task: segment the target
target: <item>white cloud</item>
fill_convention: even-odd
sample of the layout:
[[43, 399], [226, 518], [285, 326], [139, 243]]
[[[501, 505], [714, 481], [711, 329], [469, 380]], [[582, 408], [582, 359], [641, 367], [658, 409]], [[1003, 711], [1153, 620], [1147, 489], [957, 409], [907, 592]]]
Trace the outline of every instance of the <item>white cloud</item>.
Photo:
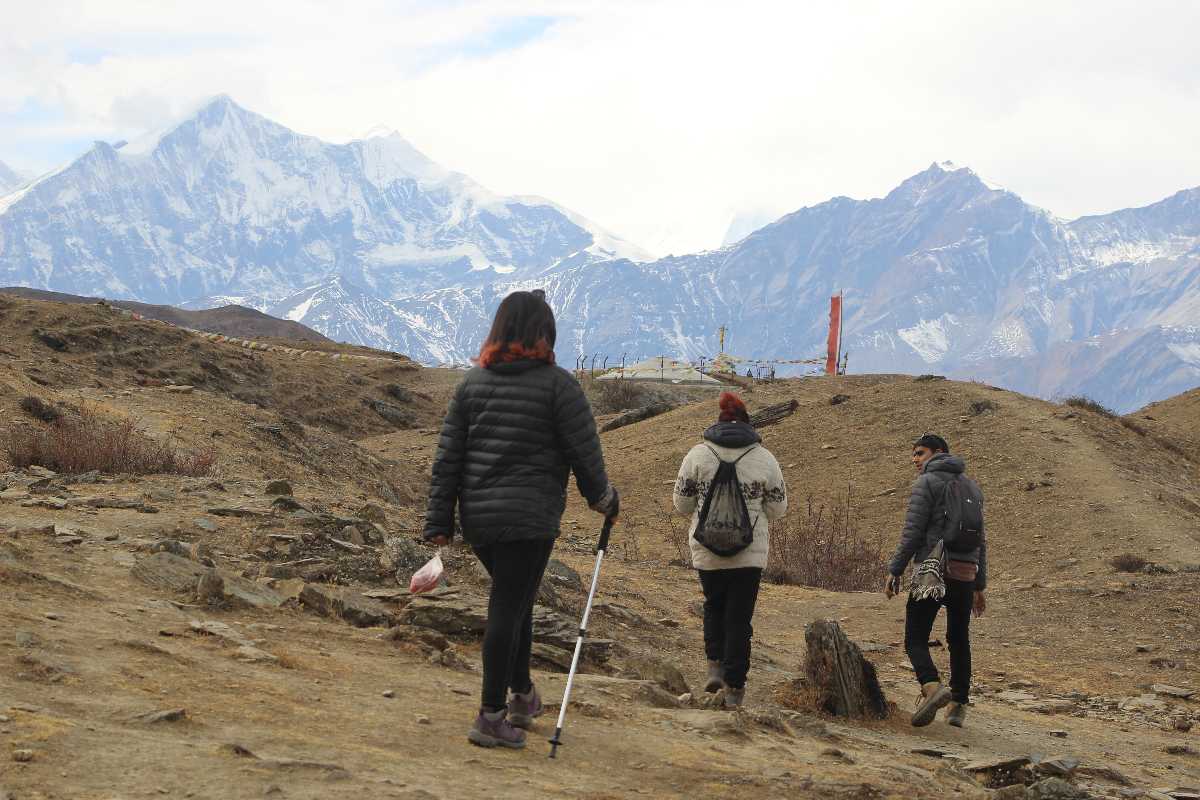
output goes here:
[[[934, 160], [954, 159], [1064, 217], [1147, 203], [1200, 180], [1200, 60], [1192, 37], [1200, 25], [1200, 4], [1171, 2], [999, 4], [857, 2], [848, 4], [644, 2], [570, 2], [354, 3], [332, 13], [327, 3], [148, 4], [116, 0], [105, 4], [46, 2], [8, 12], [9, 33], [0, 33], [0, 158], [20, 165], [22, 148], [43, 124], [48, 134], [125, 139], [203, 96], [227, 91], [240, 103], [301, 131], [336, 140], [351, 139], [378, 122], [397, 129], [432, 157], [501, 192], [545, 195], [654, 250], [683, 252], [717, 245], [736, 212], [798, 208], [836, 195], [877, 196]], [[548, 16], [557, 20], [529, 42], [505, 32], [512, 19]], [[31, 101], [62, 116], [42, 121], [20, 116]]]

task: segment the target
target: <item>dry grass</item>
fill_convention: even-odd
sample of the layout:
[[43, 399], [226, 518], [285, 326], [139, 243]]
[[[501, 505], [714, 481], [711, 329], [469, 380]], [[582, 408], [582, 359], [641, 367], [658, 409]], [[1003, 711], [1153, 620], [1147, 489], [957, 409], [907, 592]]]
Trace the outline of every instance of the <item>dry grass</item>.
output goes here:
[[1097, 413], [1110, 418], [1116, 418], [1118, 415], [1112, 410], [1092, 398], [1082, 395], [1065, 397], [1061, 404], [1076, 408], [1083, 409]]
[[1117, 572], [1132, 573], [1137, 573], [1142, 571], [1148, 563], [1146, 559], [1130, 553], [1126, 553], [1115, 556], [1110, 559], [1109, 563]]
[[153, 474], [166, 473], [197, 477], [210, 474], [216, 454], [211, 450], [194, 453], [180, 452], [172, 443], [155, 440], [139, 431], [135, 420], [105, 416], [93, 408], [85, 406], [73, 412], [59, 416], [46, 427], [32, 430], [20, 429], [11, 432], [5, 447], [8, 460], [15, 467], [42, 466], [62, 473], [77, 474], [95, 470], [112, 474]]
[[881, 538], [869, 536], [859, 531], [851, 495], [848, 490], [844, 497], [829, 505], [819, 504], [810, 496], [799, 514], [792, 514], [772, 526], [769, 556], [764, 578], [774, 583], [809, 586], [834, 591], [857, 591], [877, 588], [884, 566], [884, 544]]

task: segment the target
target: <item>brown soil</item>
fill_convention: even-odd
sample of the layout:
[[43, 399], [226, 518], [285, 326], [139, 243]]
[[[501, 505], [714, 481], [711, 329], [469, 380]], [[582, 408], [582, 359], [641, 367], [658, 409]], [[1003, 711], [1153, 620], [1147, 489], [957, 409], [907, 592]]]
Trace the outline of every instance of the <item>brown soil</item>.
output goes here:
[[[311, 529], [270, 505], [265, 478], [290, 478], [298, 502], [317, 515], [354, 517], [377, 503], [389, 536], [416, 536], [438, 420], [460, 374], [366, 362], [299, 359], [209, 342], [157, 324], [103, 316], [102, 310], [0, 298], [0, 427], [38, 424], [16, 409], [27, 393], [65, 404], [88, 402], [140, 419], [148, 433], [218, 452], [211, 478], [100, 476], [98, 484], [65, 481], [0, 498], [0, 741], [0, 789], [20, 798], [195, 797], [747, 797], [983, 797], [987, 793], [958, 763], [1034, 753], [1076, 755], [1086, 767], [1111, 766], [1139, 787], [1177, 787], [1200, 783], [1200, 759], [1172, 748], [1200, 749], [1200, 705], [1176, 700], [1147, 713], [1111, 707], [1155, 682], [1200, 689], [1195, 595], [1200, 588], [1200, 527], [1200, 482], [1195, 463], [1114, 420], [978, 385], [887, 376], [779, 381], [746, 394], [752, 409], [795, 397], [798, 413], [763, 433], [785, 470], [793, 502], [830, 502], [850, 488], [861, 529], [894, 539], [910, 479], [907, 442], [926, 429], [941, 432], [965, 458], [987, 494], [992, 573], [988, 614], [973, 624], [979, 696], [962, 731], [939, 722], [916, 731], [905, 722], [916, 688], [902, 652], [903, 602], [874, 593], [834, 593], [801, 587], [764, 585], [755, 622], [755, 654], [746, 713], [652, 706], [628, 671], [637, 658], [657, 657], [679, 666], [693, 687], [704, 675], [696, 579], [667, 540], [669, 493], [678, 463], [716, 413], [712, 399], [603, 436], [610, 473], [623, 495], [623, 518], [604, 568], [593, 634], [616, 640], [610, 670], [589, 670], [578, 683], [559, 759], [546, 759], [553, 718], [543, 717], [524, 752], [480, 751], [464, 739], [478, 701], [478, 643], [466, 638], [454, 646], [474, 671], [433, 664], [420, 643], [312, 615], [292, 602], [277, 610], [223, 610], [138, 583], [129, 570], [159, 538], [207, 543], [222, 570], [254, 576], [284, 557], [285, 542]], [[781, 707], [802, 667], [806, 621], [833, 618], [870, 651], [896, 712], [884, 723], [839, 723]], [[598, 519], [573, 498], [556, 554], [588, 579]], [[222, 621], [279, 661], [251, 664], [235, 659], [236, 647], [188, 629], [191, 620]], [[388, 383], [413, 391], [417, 427], [397, 430], [361, 402], [388, 397]], [[465, 595], [483, 591], [470, 556], [458, 546], [451, 553], [450, 581]], [[396, 589], [387, 573], [348, 557], [333, 579]], [[92, 497], [138, 499], [158, 510], [33, 505], [39, 499], [82, 500]], [[1070, 701], [1054, 715], [1023, 709], [997, 696], [1014, 685], [1042, 700]], [[1157, 574], [1116, 575], [1107, 559], [1131, 551], [1164, 568]], [[197, 388], [189, 394], [138, 383], [153, 370]], [[563, 675], [538, 671], [537, 682], [551, 703], [561, 698]], [[147, 723], [137, 714], [185, 708], [180, 720]], [[1119, 786], [1093, 775], [1091, 791], [1117, 798]], [[53, 331], [68, 347], [53, 351], [31, 332]], [[30, 529], [51, 523], [80, 541]], [[240, 518], [211, 513], [231, 506], [253, 512]], [[1191, 733], [1168, 729], [1175, 720], [1198, 722]], [[975, 416], [971, 404], [990, 399], [996, 407]]]

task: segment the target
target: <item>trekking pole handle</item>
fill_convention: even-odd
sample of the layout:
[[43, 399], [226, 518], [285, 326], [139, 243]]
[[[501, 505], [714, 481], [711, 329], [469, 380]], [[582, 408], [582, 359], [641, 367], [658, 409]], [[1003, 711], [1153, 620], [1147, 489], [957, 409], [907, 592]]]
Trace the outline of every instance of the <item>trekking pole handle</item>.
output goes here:
[[611, 532], [615, 521], [610, 517], [606, 517], [603, 525], [601, 534], [597, 548], [597, 552], [602, 551], [607, 551]]

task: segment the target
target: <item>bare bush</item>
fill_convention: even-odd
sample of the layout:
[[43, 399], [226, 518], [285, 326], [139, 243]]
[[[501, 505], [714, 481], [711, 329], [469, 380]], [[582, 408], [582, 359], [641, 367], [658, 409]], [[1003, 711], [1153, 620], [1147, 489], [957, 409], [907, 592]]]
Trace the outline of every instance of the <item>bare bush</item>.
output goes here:
[[1062, 402], [1065, 405], [1094, 412], [1110, 418], [1118, 417], [1115, 412], [1097, 401], [1084, 395], [1076, 395], [1064, 398]]
[[19, 429], [11, 432], [6, 445], [7, 456], [12, 465], [20, 468], [37, 465], [63, 473], [75, 474], [96, 470], [107, 473], [150, 474], [165, 473], [193, 476], [209, 475], [216, 459], [212, 449], [194, 453], [179, 452], [170, 442], [160, 442], [140, 432], [133, 419], [108, 417], [87, 406], [60, 416], [47, 427], [33, 430]]
[[1141, 572], [1149, 562], [1145, 559], [1134, 554], [1126, 553], [1115, 556], [1110, 559], [1109, 563], [1117, 572], [1132, 573]]
[[21, 399], [19, 406], [25, 413], [34, 418], [43, 422], [52, 422], [60, 417], [60, 413], [54, 405], [36, 396], [26, 396]]
[[663, 515], [665, 523], [664, 527], [666, 540], [679, 560], [686, 566], [691, 566], [691, 551], [689, 543], [691, 516], [685, 516], [664, 512]]
[[597, 381], [593, 382], [596, 408], [601, 413], [613, 413], [641, 407], [651, 401], [646, 386], [637, 382], [623, 379]]
[[856, 591], [876, 588], [884, 569], [884, 543], [881, 537], [873, 537], [859, 531], [851, 496], [848, 490], [844, 497], [829, 505], [818, 504], [810, 495], [800, 513], [792, 514], [772, 525], [768, 563], [763, 577], [774, 583], [808, 586], [835, 591]]
[[969, 413], [973, 416], [979, 416], [987, 412], [996, 410], [998, 407], [996, 403], [988, 398], [971, 402], [969, 406]]

